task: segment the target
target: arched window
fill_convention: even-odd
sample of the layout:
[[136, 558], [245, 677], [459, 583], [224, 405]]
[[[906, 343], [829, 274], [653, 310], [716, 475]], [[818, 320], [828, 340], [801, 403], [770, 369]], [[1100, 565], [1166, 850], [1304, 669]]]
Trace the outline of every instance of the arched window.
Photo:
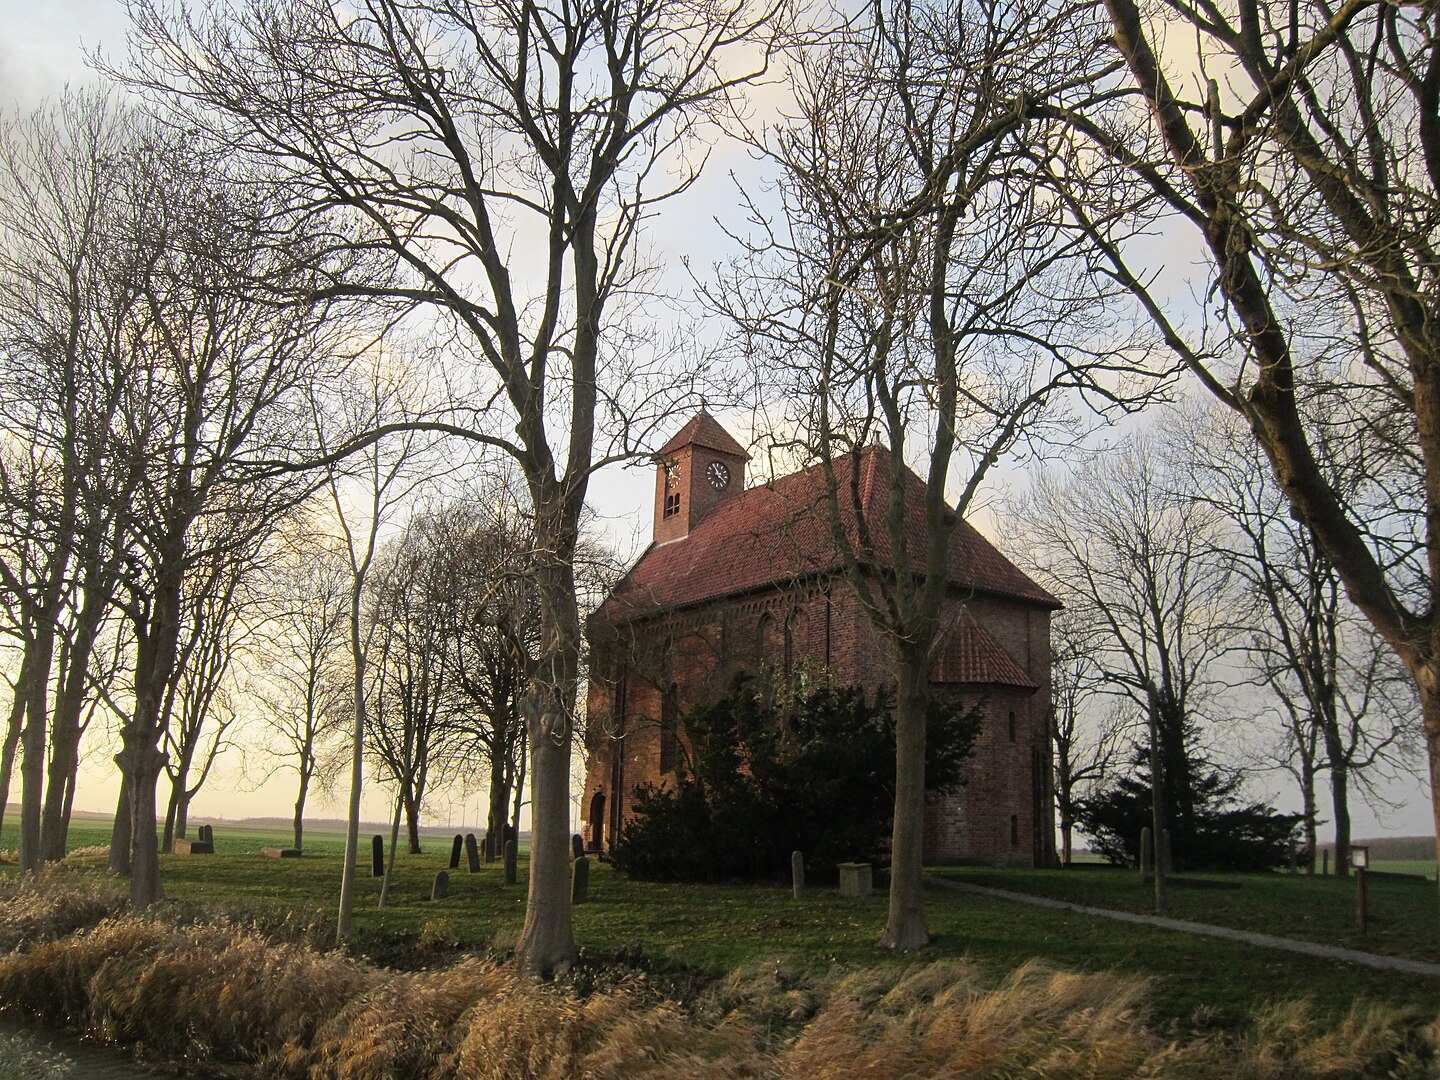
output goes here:
[[768, 663], [773, 664], [783, 660], [781, 634], [777, 621], [771, 613], [767, 612], [761, 616], [757, 625], [756, 636], [756, 668]]
[[678, 687], [672, 683], [668, 691], [662, 695], [659, 740], [659, 761], [661, 774], [667, 774], [675, 771], [678, 761]]

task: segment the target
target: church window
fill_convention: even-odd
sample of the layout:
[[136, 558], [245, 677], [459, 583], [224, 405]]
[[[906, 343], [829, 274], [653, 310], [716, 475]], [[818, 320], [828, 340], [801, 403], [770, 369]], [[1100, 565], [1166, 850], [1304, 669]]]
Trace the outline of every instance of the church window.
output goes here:
[[665, 494], [664, 498], [663, 517], [667, 519], [676, 516], [680, 513], [680, 492]]
[[662, 695], [659, 740], [660, 771], [663, 775], [676, 771], [678, 755], [678, 687], [672, 684], [668, 692]]

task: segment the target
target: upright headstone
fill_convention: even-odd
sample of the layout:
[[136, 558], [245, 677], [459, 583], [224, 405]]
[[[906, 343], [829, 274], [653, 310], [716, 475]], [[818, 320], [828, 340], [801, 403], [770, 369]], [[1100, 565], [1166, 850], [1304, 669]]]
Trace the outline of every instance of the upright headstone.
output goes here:
[[372, 837], [372, 877], [384, 877], [385, 850], [384, 840], [381, 835], [377, 834]]
[[449, 869], [458, 869], [463, 848], [463, 836], [457, 833], [453, 840], [450, 860], [449, 865]]
[[579, 905], [588, 901], [589, 859], [583, 855], [574, 861], [572, 884], [572, 905]]
[[496, 847], [497, 840], [493, 830], [487, 830], [479, 842], [483, 859], [487, 864], [494, 862], [497, 856]]
[[517, 881], [517, 845], [514, 840], [510, 840], [505, 843], [504, 858], [504, 884], [513, 886]]
[[1152, 829], [1147, 825], [1141, 830], [1139, 862], [1143, 880], [1149, 882], [1153, 877], [1154, 857]]
[[585, 856], [583, 837], [579, 834], [572, 834], [572, 855], [576, 860]]
[[791, 859], [792, 881], [792, 893], [794, 899], [799, 900], [803, 898], [805, 881], [804, 870], [804, 861], [802, 852], [797, 850], [792, 852]]
[[467, 833], [464, 840], [469, 870], [471, 874], [480, 872], [480, 859], [476, 836], [472, 833]]
[[436, 873], [432, 887], [431, 900], [436, 901], [444, 899], [448, 896], [449, 873], [445, 870], [441, 870]]
[[213, 836], [213, 826], [206, 824], [200, 826], [198, 838], [202, 843], [208, 843], [213, 845], [214, 841]]

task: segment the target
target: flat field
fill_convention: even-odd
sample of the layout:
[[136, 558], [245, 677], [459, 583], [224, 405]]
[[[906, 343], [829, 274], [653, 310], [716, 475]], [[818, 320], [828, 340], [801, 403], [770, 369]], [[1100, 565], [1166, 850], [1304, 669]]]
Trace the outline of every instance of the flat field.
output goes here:
[[[1440, 1013], [1440, 979], [1386, 972], [974, 895], [930, 889], [925, 900], [935, 942], [923, 958], [970, 957], [1001, 974], [1037, 956], [1067, 969], [1137, 973], [1150, 981], [1150, 1005], [1168, 1023], [1225, 1027], [1240, 1024], [1268, 1003], [1304, 999], [1321, 1014], [1340, 1017], [1357, 1001], [1388, 1002], [1432, 1020]], [[584, 954], [594, 960], [640, 957], [656, 978], [678, 987], [714, 979], [738, 968], [772, 962], [819, 973], [904, 964], [873, 945], [886, 919], [883, 890], [865, 900], [841, 899], [832, 885], [816, 885], [797, 903], [785, 884], [668, 884], [631, 882], [605, 864], [593, 864], [589, 902], [574, 911], [575, 934]], [[1190, 875], [1173, 883], [1169, 915], [1440, 963], [1440, 907], [1433, 882], [1371, 877], [1371, 928], [1364, 936], [1354, 929], [1354, 884], [1344, 879], [1276, 875]], [[428, 900], [435, 873], [448, 867], [449, 839], [427, 837], [425, 855], [399, 854], [385, 909], [377, 907], [381, 882], [369, 875], [369, 834], [363, 838], [353, 951], [386, 966], [405, 968], [440, 965], [466, 952], [506, 953], [515, 943], [525, 910], [526, 849], [521, 850], [519, 884], [506, 887], [499, 863], [450, 871], [449, 896], [438, 903]], [[284, 832], [216, 825], [217, 854], [210, 856], [162, 856], [162, 874], [170, 903], [326, 941], [332, 934], [341, 870], [342, 834], [319, 829], [307, 832], [306, 855], [298, 860], [267, 860], [259, 849], [290, 843]], [[1148, 912], [1151, 895], [1133, 872], [1092, 865], [1054, 871], [936, 868], [935, 875], [1102, 907]], [[80, 822], [71, 835], [73, 849], [106, 843], [109, 830]], [[77, 870], [102, 872], [102, 858], [83, 855], [68, 860]], [[7, 824], [0, 846], [14, 847], [13, 827]]]

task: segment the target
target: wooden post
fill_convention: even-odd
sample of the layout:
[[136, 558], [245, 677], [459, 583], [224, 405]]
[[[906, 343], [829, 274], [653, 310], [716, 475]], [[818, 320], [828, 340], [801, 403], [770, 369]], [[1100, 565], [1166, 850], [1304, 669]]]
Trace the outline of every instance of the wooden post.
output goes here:
[[803, 853], [797, 850], [792, 852], [791, 860], [792, 880], [792, 894], [794, 899], [799, 900], [803, 898], [805, 879]]

